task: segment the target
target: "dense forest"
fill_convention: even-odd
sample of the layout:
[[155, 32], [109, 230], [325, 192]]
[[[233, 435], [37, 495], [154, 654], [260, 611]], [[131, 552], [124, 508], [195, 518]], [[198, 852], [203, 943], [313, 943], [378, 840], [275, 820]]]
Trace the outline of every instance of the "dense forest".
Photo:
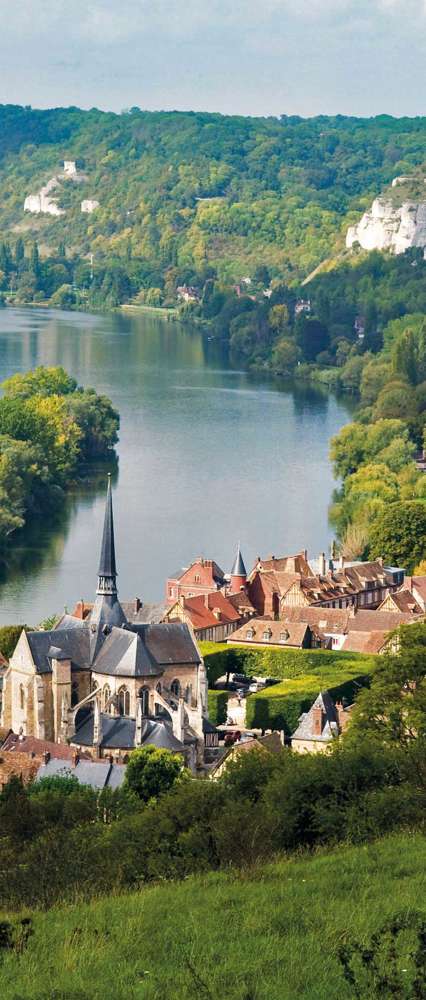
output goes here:
[[[260, 266], [267, 268], [272, 281], [295, 285], [326, 259], [343, 249], [346, 227], [357, 220], [375, 195], [398, 174], [411, 174], [425, 159], [426, 119], [394, 119], [388, 116], [366, 119], [321, 116], [307, 121], [298, 117], [248, 118], [196, 113], [148, 113], [135, 108], [121, 115], [74, 108], [40, 111], [14, 106], [0, 107], [0, 235], [13, 247], [20, 238], [29, 246], [37, 241], [42, 258], [55, 256], [56, 278], [31, 292], [42, 296], [70, 283], [73, 293], [89, 294], [89, 305], [106, 306], [138, 296], [155, 304], [175, 302], [176, 288], [185, 284], [202, 291], [207, 278], [215, 278], [225, 287], [253, 275]], [[59, 178], [55, 194], [62, 216], [24, 214], [25, 196], [35, 193], [53, 177]], [[79, 174], [73, 179], [62, 174], [64, 160], [75, 161]], [[89, 215], [80, 210], [83, 199], [96, 199], [100, 206]], [[2, 286], [15, 291], [20, 281], [15, 269]], [[93, 253], [93, 278], [90, 282], [89, 255]], [[71, 273], [66, 261], [76, 262]]]

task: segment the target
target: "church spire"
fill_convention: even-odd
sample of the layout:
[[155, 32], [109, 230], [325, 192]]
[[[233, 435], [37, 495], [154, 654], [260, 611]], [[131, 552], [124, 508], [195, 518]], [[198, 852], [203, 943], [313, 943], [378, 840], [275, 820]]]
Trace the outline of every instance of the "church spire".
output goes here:
[[108, 482], [102, 541], [100, 559], [98, 573], [98, 581], [97, 594], [102, 594], [117, 595], [116, 579], [117, 575], [116, 567], [113, 512], [111, 484], [111, 475], [108, 473]]
[[126, 617], [118, 599], [116, 579], [117, 575], [115, 555], [114, 529], [111, 484], [111, 478], [109, 474], [104, 521], [104, 523], [97, 583], [96, 598], [90, 617], [92, 656], [92, 662], [99, 646], [100, 636], [106, 636], [112, 627], [121, 627], [126, 624]]

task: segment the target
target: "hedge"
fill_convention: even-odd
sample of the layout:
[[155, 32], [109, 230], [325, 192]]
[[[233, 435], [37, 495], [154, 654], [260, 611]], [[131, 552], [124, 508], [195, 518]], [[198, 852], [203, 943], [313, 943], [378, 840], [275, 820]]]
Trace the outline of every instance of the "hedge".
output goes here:
[[246, 705], [246, 725], [251, 728], [283, 730], [287, 735], [291, 735], [297, 727], [300, 716], [310, 708], [321, 690], [328, 690], [334, 700], [345, 698], [350, 704], [355, 698], [360, 686], [366, 686], [369, 682], [369, 670], [361, 671], [359, 663], [354, 663], [352, 668], [337, 670], [326, 669], [294, 678], [249, 696]]
[[204, 658], [209, 686], [214, 685], [218, 678], [228, 672], [244, 673], [250, 676], [260, 676], [271, 677], [281, 680], [314, 672], [318, 670], [349, 667], [349, 664], [358, 664], [360, 673], [374, 668], [375, 657], [357, 653], [319, 649], [315, 650], [268, 648], [256, 649], [234, 645], [204, 642], [199, 645]]
[[214, 725], [219, 725], [225, 723], [227, 718], [227, 702], [231, 692], [224, 690], [208, 690], [208, 710], [210, 722]]

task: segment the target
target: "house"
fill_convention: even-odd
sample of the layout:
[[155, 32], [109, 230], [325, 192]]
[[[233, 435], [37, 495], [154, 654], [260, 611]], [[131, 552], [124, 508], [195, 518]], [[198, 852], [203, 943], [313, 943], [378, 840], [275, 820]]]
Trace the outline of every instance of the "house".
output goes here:
[[223, 774], [232, 762], [236, 761], [240, 755], [255, 752], [263, 754], [274, 753], [281, 753], [283, 749], [283, 743], [281, 734], [277, 732], [273, 732], [261, 737], [253, 738], [242, 740], [237, 740], [232, 746], [225, 750], [223, 754], [211, 770], [209, 775], [212, 780], [218, 780]]
[[5, 673], [1, 724], [26, 735], [87, 750], [93, 757], [113, 754], [115, 758], [136, 746], [152, 743], [183, 753], [188, 766], [194, 768], [202, 763], [204, 748], [203, 718], [207, 715], [207, 688], [204, 664], [191, 631], [184, 622], [145, 624], [129, 621], [118, 598], [111, 484], [109, 478], [96, 596], [89, 614], [82, 617], [65, 614], [53, 630], [22, 632]]
[[416, 599], [410, 589], [406, 586], [400, 590], [389, 593], [379, 606], [378, 611], [382, 611], [400, 613], [405, 613], [411, 615], [415, 615], [422, 614], [425, 609]]
[[200, 299], [200, 290], [192, 286], [184, 285], [177, 287], [176, 292], [178, 300], [188, 303], [191, 302], [198, 302]]
[[196, 639], [200, 641], [211, 641], [222, 642], [238, 628], [244, 617], [234, 606], [232, 602], [219, 590], [209, 594], [188, 598], [181, 596], [167, 611], [164, 618], [165, 621], [182, 621], [192, 628]]
[[74, 777], [80, 785], [87, 785], [98, 791], [108, 788], [114, 790], [120, 787], [124, 780], [126, 768], [124, 764], [113, 763], [111, 760], [95, 761], [82, 759], [78, 754], [74, 753], [72, 762], [46, 755], [43, 761], [36, 772], [34, 780], [37, 782], [49, 777]]
[[166, 583], [166, 601], [168, 605], [174, 604], [179, 597], [193, 597], [201, 595], [206, 595], [223, 588], [226, 584], [226, 578], [224, 572], [215, 561], [199, 557], [188, 567], [184, 568], [179, 572], [169, 578]]
[[[386, 611], [379, 609], [373, 611], [353, 607], [345, 609], [321, 608], [310, 606], [287, 608], [280, 623], [288, 626], [292, 623], [307, 623], [312, 630], [317, 630], [328, 641], [326, 645], [333, 650], [344, 649], [348, 651], [373, 652], [383, 652], [386, 646], [389, 634], [403, 624], [410, 624], [420, 619], [408, 612]], [[365, 636], [372, 636], [370, 648], [366, 649], [367, 639], [356, 639], [357, 634]], [[361, 648], [363, 643], [365, 648]]]
[[290, 648], [310, 648], [315, 647], [320, 648], [325, 642], [319, 632], [305, 623], [285, 623], [264, 618], [253, 618], [237, 629], [227, 641], [235, 645], [258, 647], [275, 646]]
[[330, 744], [346, 727], [349, 721], [351, 708], [345, 708], [341, 702], [335, 705], [328, 691], [322, 691], [319, 695], [308, 712], [302, 714], [299, 719], [299, 724], [291, 738], [291, 748], [298, 753], [312, 752], [316, 753], [325, 751]]
[[405, 576], [404, 580], [403, 589], [407, 589], [410, 593], [423, 612], [426, 612], [426, 576]]
[[384, 567], [380, 559], [370, 562], [345, 562], [342, 558], [336, 568], [332, 561], [327, 562], [324, 553], [320, 558], [318, 572], [308, 563], [306, 550], [293, 556], [277, 558], [272, 556], [265, 560], [259, 559], [247, 579], [247, 592], [259, 615], [277, 618], [284, 617], [288, 607], [311, 606], [339, 608], [356, 607], [377, 608], [387, 595], [401, 586], [404, 578], [404, 570], [393, 567]]
[[61, 766], [70, 767], [75, 756], [74, 750], [66, 745], [59, 745], [20, 734], [18, 735], [9, 730], [3, 737], [0, 752], [0, 789], [4, 787], [13, 776], [20, 778], [24, 784], [34, 780], [43, 761], [50, 758], [51, 754], [55, 754]]

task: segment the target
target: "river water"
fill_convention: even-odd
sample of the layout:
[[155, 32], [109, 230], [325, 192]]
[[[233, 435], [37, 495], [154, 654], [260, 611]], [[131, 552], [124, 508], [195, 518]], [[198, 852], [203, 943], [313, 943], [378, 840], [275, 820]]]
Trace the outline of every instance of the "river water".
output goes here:
[[[137, 596], [148, 602], [162, 599], [166, 577], [198, 555], [212, 558], [229, 571], [238, 539], [249, 568], [258, 554], [286, 554], [307, 547], [312, 556], [327, 548], [332, 537], [327, 514], [334, 482], [327, 454], [330, 438], [349, 418], [348, 403], [308, 386], [294, 386], [232, 369], [215, 344], [176, 323], [134, 315], [95, 316], [40, 309], [0, 309], [0, 378], [41, 365], [63, 365], [79, 382], [109, 396], [121, 414], [118, 472], [113, 478], [119, 593], [124, 600]], [[44, 521], [15, 537], [0, 583], [0, 623], [35, 623], [82, 598], [93, 599], [102, 527], [106, 470], [96, 470], [69, 495], [56, 522]]]

